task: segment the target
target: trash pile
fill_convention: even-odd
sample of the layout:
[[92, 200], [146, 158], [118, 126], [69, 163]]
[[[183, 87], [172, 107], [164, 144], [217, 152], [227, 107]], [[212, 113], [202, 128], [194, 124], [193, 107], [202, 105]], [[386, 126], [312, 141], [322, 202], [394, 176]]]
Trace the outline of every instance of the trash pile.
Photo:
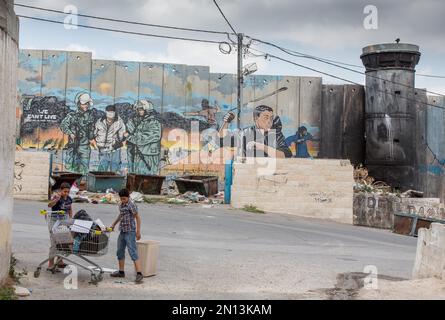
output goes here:
[[360, 165], [354, 169], [354, 179], [356, 183], [354, 187], [354, 192], [364, 192], [382, 194], [389, 194], [391, 193], [396, 194], [389, 185], [384, 182], [380, 181], [375, 181], [375, 179], [369, 175], [368, 169], [361, 165]]
[[209, 206], [223, 204], [224, 202], [224, 192], [220, 192], [216, 195], [212, 197], [207, 197], [198, 193], [199, 192], [193, 192], [189, 191], [185, 193], [177, 195], [176, 197], [170, 198], [167, 201], [167, 203], [174, 204], [194, 204], [211, 205]]
[[[171, 204], [189, 204], [216, 205], [224, 203], [224, 192], [220, 192], [212, 197], [207, 197], [196, 192], [189, 191], [183, 194], [181, 194], [174, 188], [169, 187], [163, 190], [163, 195], [165, 198], [165, 202]], [[70, 191], [70, 195], [75, 203], [107, 204], [117, 204], [121, 201], [118, 194], [114, 189], [109, 189], [104, 193], [94, 193], [86, 191], [80, 191], [75, 184]], [[137, 203], [146, 202], [146, 197], [144, 194], [137, 192], [132, 192], [130, 195], [131, 200]]]
[[[117, 204], [120, 202], [120, 198], [117, 192], [112, 189], [106, 190], [106, 193], [94, 193], [86, 191], [79, 191], [75, 192], [74, 185], [71, 191], [70, 190], [70, 195], [73, 200], [73, 202], [78, 203], [104, 204]], [[137, 192], [132, 192], [129, 197], [135, 202], [140, 203], [144, 201], [144, 197], [141, 193]]]

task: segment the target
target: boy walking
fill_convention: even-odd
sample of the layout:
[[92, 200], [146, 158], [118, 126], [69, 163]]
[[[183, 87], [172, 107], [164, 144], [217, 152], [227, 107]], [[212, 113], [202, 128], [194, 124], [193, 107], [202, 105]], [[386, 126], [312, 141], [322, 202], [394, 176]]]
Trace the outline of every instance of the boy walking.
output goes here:
[[129, 190], [124, 189], [119, 192], [119, 196], [121, 201], [119, 208], [120, 213], [118, 217], [111, 227], [114, 231], [115, 226], [119, 223], [120, 234], [118, 240], [117, 256], [119, 264], [119, 271], [114, 272], [110, 277], [121, 278], [125, 278], [125, 249], [127, 248], [130, 256], [134, 264], [136, 273], [137, 273], [135, 282], [139, 284], [143, 282], [143, 276], [141, 270], [141, 264], [138, 256], [136, 240], [141, 240], [141, 221], [137, 207], [130, 198]]

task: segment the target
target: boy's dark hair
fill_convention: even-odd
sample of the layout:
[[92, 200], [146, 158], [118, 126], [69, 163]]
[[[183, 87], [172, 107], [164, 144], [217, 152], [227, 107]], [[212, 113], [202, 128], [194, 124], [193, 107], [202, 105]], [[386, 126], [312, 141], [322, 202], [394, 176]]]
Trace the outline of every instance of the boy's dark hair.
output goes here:
[[71, 185], [69, 183], [65, 182], [61, 184], [60, 189], [60, 190], [67, 189], [71, 189]]
[[130, 195], [130, 193], [128, 189], [122, 189], [119, 193], [119, 197], [129, 197]]

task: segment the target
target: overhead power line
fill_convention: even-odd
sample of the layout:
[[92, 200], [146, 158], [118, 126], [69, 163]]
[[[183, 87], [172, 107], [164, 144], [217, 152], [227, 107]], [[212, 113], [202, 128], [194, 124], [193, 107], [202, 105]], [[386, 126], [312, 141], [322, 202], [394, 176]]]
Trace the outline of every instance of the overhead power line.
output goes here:
[[192, 38], [172, 36], [154, 34], [137, 32], [117, 29], [107, 28], [87, 25], [77, 24], [70, 24], [65, 22], [48, 19], [34, 17], [22, 15], [17, 15], [18, 17], [28, 19], [58, 24], [74, 26], [83, 28], [99, 30], [119, 33], [135, 35], [151, 37], [168, 39], [188, 41], [206, 43], [220, 44], [222, 41], [209, 40], [203, 39]]
[[445, 76], [438, 75], [434, 75], [422, 74], [416, 73], [417, 76], [426, 77], [432, 78], [445, 79]]
[[229, 21], [222, 10], [218, 4], [216, 0], [213, 0], [214, 3], [225, 20], [231, 29], [235, 34], [238, 34]]
[[[214, 34], [228, 35], [228, 32], [201, 29], [180, 27], [166, 25], [152, 24], [140, 22], [110, 18], [78, 13], [77, 16], [87, 18], [108, 21], [112, 22], [116, 22], [134, 25], [145, 26], [150, 27], [170, 29], [175, 30], [195, 32]], [[15, 6], [31, 9], [61, 14], [67, 14], [66, 12], [59, 10], [52, 9], [34, 6], [27, 5], [16, 3]]]
[[[368, 74], [364, 72], [355, 70], [348, 67], [342, 66], [336, 63], [331, 62], [326, 59], [311, 55], [309, 55], [295, 51], [290, 50], [270, 42], [265, 41], [258, 39], [248, 37], [256, 42], [268, 45], [276, 48], [285, 53], [296, 57], [303, 58], [309, 58], [330, 65], [355, 73], [366, 76], [370, 78], [376, 79], [387, 82], [402, 86], [411, 89], [417, 89], [413, 87], [399, 82], [391, 80], [386, 79], [376, 76]], [[445, 95], [443, 94], [431, 91], [425, 90], [428, 93], [445, 97]]]
[[[311, 71], [328, 76], [332, 78], [347, 82], [355, 85], [364, 86], [357, 82], [326, 72], [310, 67], [306, 66], [284, 58], [274, 55], [270, 53], [259, 50], [258, 49], [250, 48], [250, 49], [261, 53], [265, 56], [279, 60]], [[420, 104], [427, 106], [443, 109], [445, 109], [445, 107], [434, 105], [429, 103], [406, 97], [390, 92], [373, 87], [373, 90], [402, 99]], [[370, 87], [365, 86], [366, 89]]]

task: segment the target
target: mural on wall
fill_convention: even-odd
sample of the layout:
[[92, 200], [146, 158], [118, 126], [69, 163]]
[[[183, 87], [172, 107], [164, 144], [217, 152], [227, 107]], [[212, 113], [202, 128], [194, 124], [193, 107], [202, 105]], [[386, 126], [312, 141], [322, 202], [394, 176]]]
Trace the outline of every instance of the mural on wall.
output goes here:
[[[230, 136], [258, 137], [261, 142], [245, 143], [240, 150], [243, 155], [266, 156], [273, 153], [280, 157], [317, 157], [318, 150], [321, 98], [321, 79], [301, 77], [253, 76], [246, 77], [244, 88], [244, 105], [241, 110], [241, 130], [237, 130], [236, 111], [236, 76], [229, 74], [212, 74], [208, 67], [179, 65], [100, 60], [93, 60], [90, 53], [53, 51], [21, 50], [20, 55], [19, 80], [18, 86], [21, 102], [19, 113], [20, 120], [19, 145], [25, 150], [31, 148], [53, 152], [54, 170], [78, 172], [84, 174], [92, 171], [146, 174], [170, 174], [190, 172], [223, 172], [225, 161], [236, 155], [230, 144], [222, 146], [217, 133], [227, 128]], [[274, 129], [275, 137], [269, 138], [263, 134]]]

